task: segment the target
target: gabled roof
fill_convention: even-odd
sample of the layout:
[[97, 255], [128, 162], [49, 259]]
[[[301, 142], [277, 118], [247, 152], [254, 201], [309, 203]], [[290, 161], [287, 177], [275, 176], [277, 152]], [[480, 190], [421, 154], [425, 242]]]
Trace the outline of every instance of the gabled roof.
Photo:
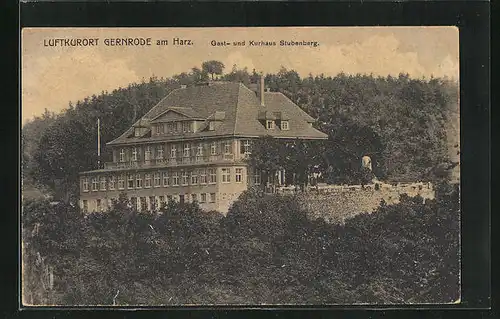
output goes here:
[[[175, 140], [190, 138], [207, 138], [221, 136], [245, 136], [252, 137], [268, 135], [279, 137], [325, 139], [327, 135], [313, 128], [310, 124], [315, 120], [280, 92], [264, 92], [265, 106], [260, 106], [260, 100], [256, 94], [241, 83], [221, 82], [213, 82], [208, 85], [188, 87], [174, 90], [164, 98], [138, 121], [135, 123], [149, 126], [171, 110], [192, 119], [203, 120], [216, 120], [221, 122], [214, 131], [203, 130], [195, 133], [186, 133], [173, 136], [168, 135], [152, 136], [147, 138], [129, 137], [135, 128], [131, 127], [119, 137], [108, 143], [109, 145], [130, 144], [141, 142], [149, 142]], [[289, 130], [283, 131], [279, 129], [267, 130], [259, 120], [259, 114], [269, 114], [289, 121]]]
[[[179, 114], [183, 116], [187, 119], [198, 120], [203, 120], [206, 118], [205, 117], [201, 115], [193, 109], [192, 108], [180, 107], [169, 107], [169, 108], [159, 114], [150, 120], [151, 123], [157, 122], [168, 121], [170, 120], [167, 115], [167, 113], [171, 112]], [[171, 120], [175, 120], [176, 119], [171, 119]]]

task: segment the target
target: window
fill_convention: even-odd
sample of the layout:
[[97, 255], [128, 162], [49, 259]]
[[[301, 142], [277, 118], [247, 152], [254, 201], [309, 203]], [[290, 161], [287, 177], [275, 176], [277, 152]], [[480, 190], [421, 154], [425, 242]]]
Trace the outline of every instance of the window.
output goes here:
[[96, 209], [99, 211], [101, 211], [101, 199], [96, 199]]
[[184, 149], [183, 156], [185, 157], [189, 157], [190, 155], [190, 146], [187, 142], [185, 145], [184, 143]]
[[172, 195], [167, 195], [167, 202], [170, 202], [174, 200]]
[[217, 151], [216, 152], [217, 147], [216, 142], [212, 142], [211, 147], [211, 155], [216, 155]]
[[165, 196], [161, 195], [159, 197], [159, 208], [161, 208], [165, 202]]
[[250, 140], [242, 140], [240, 145], [241, 145], [240, 149], [240, 153], [243, 154], [250, 154], [251, 150], [250, 151], [251, 144]]
[[172, 133], [172, 123], [167, 123], [167, 131], [168, 133]]
[[214, 131], [215, 129], [215, 123], [214, 121], [210, 121], [209, 123], [209, 127], [208, 130], [210, 131]]
[[83, 181], [83, 190], [84, 192], [88, 192], [89, 191], [89, 187], [88, 178], [84, 178]]
[[289, 129], [289, 125], [288, 121], [282, 121], [281, 124], [281, 130], [287, 130]]
[[206, 170], [205, 169], [201, 169], [199, 170], [200, 178], [200, 184], [206, 184], [207, 182]]
[[118, 178], [118, 189], [122, 190], [123, 189], [125, 188], [125, 183], [123, 174], [122, 176], [121, 174]]
[[144, 187], [146, 188], [150, 188], [151, 186], [151, 175], [150, 173], [146, 173], [145, 175], [144, 182]]
[[179, 184], [179, 179], [178, 172], [173, 172], [172, 181], [173, 186], [178, 186]]
[[109, 181], [109, 185], [108, 185], [110, 190], [114, 190], [115, 188], [115, 178], [114, 176], [110, 176]]
[[201, 193], [200, 196], [200, 203], [205, 203], [207, 198], [206, 193]]
[[88, 202], [87, 200], [83, 200], [83, 206], [82, 208], [84, 213], [88, 212]]
[[122, 149], [120, 149], [119, 160], [121, 162], [125, 162], [125, 151], [122, 147]]
[[272, 120], [267, 120], [266, 123], [266, 128], [269, 129], [274, 129], [274, 121]]
[[160, 135], [160, 125], [156, 125], [155, 127], [156, 135]]
[[188, 185], [189, 180], [189, 176], [187, 171], [182, 171], [182, 185]]
[[145, 161], [150, 161], [151, 157], [151, 148], [150, 146], [146, 146], [146, 147], [144, 155]]
[[141, 211], [145, 211], [147, 210], [147, 206], [146, 197], [140, 197], [140, 209]]
[[191, 123], [189, 122], [182, 122], [182, 126], [183, 130], [184, 133], [192, 131], [191, 130]]
[[136, 188], [142, 188], [143, 181], [140, 174], [137, 174], [136, 177]]
[[104, 177], [100, 177], [100, 190], [106, 190], [106, 178]]
[[155, 173], [154, 176], [154, 187], [160, 187], [161, 185], [160, 173]]
[[92, 191], [98, 191], [98, 188], [99, 186], [97, 177], [93, 177], [95, 178], [92, 178]]
[[191, 184], [194, 185], [198, 184], [198, 174], [197, 170], [193, 170], [191, 173]]
[[128, 179], [128, 183], [127, 188], [129, 189], [133, 189], [134, 187], [134, 175], [132, 174], [130, 175], [129, 175]]
[[171, 158], [176, 158], [176, 146], [174, 145], [171, 146], [170, 154]]
[[254, 170], [253, 181], [255, 185], [260, 185], [261, 183], [261, 174], [260, 170], [256, 170], [258, 169]]
[[137, 161], [138, 159], [138, 151], [136, 147], [134, 147], [132, 151], [132, 161]]
[[212, 168], [210, 169], [208, 169], [209, 174], [210, 178], [210, 183], [212, 184], [216, 183], [217, 179], [216, 169]]
[[211, 203], [215, 203], [216, 199], [216, 194], [214, 193], [210, 193], [210, 201]]
[[243, 168], [242, 170], [242, 168], [236, 168], [235, 171], [235, 181], [239, 183], [243, 182], [242, 181]]
[[184, 203], [185, 201], [185, 195], [179, 195], [179, 201], [180, 203]]
[[230, 154], [231, 152], [231, 142], [229, 141], [227, 142], [225, 142], [224, 145], [224, 154]]
[[170, 181], [169, 177], [168, 172], [164, 172], [162, 173], [163, 175], [163, 187], [167, 187], [170, 186]]
[[230, 181], [230, 168], [223, 168], [221, 169], [222, 175], [222, 183], [229, 183]]
[[131, 207], [135, 209], [137, 209], [137, 198], [135, 197], [131, 197], [130, 204], [131, 202]]
[[163, 149], [163, 145], [158, 145], [156, 149], [156, 158], [159, 159], [163, 159], [163, 155], [164, 151]]
[[191, 201], [194, 202], [192, 203], [197, 202], [197, 194], [191, 194]]
[[203, 144], [201, 143], [199, 143], [197, 147], [196, 157], [197, 156], [203, 156]]
[[155, 211], [158, 205], [157, 205], [155, 196], [150, 196], [149, 199], [150, 210], [153, 211]]

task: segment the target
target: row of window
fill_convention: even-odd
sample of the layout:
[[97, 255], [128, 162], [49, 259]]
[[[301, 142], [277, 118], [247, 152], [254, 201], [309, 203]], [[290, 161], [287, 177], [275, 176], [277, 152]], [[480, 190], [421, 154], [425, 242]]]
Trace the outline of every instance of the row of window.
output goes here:
[[[195, 121], [180, 121], [176, 122], [161, 123], [154, 125], [154, 134], [157, 135], [169, 134], [186, 133], [190, 133], [195, 132]], [[278, 123], [280, 130], [289, 130], [289, 122], [285, 120], [280, 121], [277, 123], [274, 120], [266, 120], [266, 129], [274, 129]], [[215, 130], [215, 124], [214, 120], [209, 122], [208, 130], [212, 131]]]
[[[170, 158], [185, 157], [195, 156], [218, 155], [217, 146], [217, 142], [212, 142], [209, 147], [205, 148], [205, 143], [200, 143], [196, 144], [190, 143], [185, 143], [180, 147], [174, 144], [170, 146], [169, 156]], [[154, 159], [163, 159], [165, 152], [165, 145], [157, 145], [155, 146], [146, 146], [144, 150], [144, 160], [147, 161]], [[240, 154], [249, 154], [251, 150], [251, 142], [248, 140], [241, 141]], [[140, 148], [136, 147], [132, 147], [130, 150], [130, 161], [140, 161]], [[232, 142], [230, 141], [223, 143], [221, 151], [225, 154], [233, 154], [232, 146]], [[126, 162], [126, 148], [121, 148], [119, 152], [119, 162]], [[209, 154], [207, 154], [205, 149], [209, 150]]]
[[195, 130], [195, 123], [192, 121], [178, 121], [180, 122], [176, 122], [160, 123], [155, 125], [154, 127], [154, 131], [156, 135], [168, 134], [187, 133], [194, 132]]
[[[208, 203], [216, 203], [216, 193], [193, 193], [191, 194], [166, 195], [143, 197], [130, 197], [130, 205], [142, 211], [149, 210], [157, 210], [170, 201], [181, 202], [179, 203], [192, 202], [197, 202], [201, 204]], [[107, 200], [95, 199], [92, 208], [98, 211], [102, 211], [111, 206], [112, 201], [117, 199], [113, 198]], [[89, 200], [82, 200], [82, 208], [85, 212], [89, 211]]]
[[[280, 121], [279, 126], [280, 129], [283, 130], [289, 130], [289, 123], [290, 122], [282, 120], [284, 121]], [[274, 120], [266, 120], [266, 128], [269, 129], [275, 129], [277, 122], [276, 124]]]
[[[217, 172], [215, 168], [211, 168], [205, 169], [203, 168], [190, 171], [184, 170], [180, 171], [162, 171], [164, 172], [130, 174], [126, 175], [93, 177], [89, 182], [89, 177], [84, 177], [82, 183], [83, 192], [88, 192], [91, 186], [92, 191], [118, 190], [129, 189], [136, 189], [156, 187], [161, 187], [194, 185], [213, 184], [217, 183]], [[221, 168], [221, 183], [231, 183], [233, 176], [233, 168]], [[241, 183], [245, 180], [243, 168], [234, 168], [234, 182]], [[254, 184], [260, 184], [260, 174], [254, 174]]]

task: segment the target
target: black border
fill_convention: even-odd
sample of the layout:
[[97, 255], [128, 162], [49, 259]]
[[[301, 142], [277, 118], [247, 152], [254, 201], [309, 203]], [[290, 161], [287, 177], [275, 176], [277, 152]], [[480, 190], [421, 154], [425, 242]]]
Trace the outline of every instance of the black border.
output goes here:
[[[393, 25], [410, 26], [433, 25], [456, 25], [460, 30], [461, 143], [462, 147], [461, 171], [462, 180], [462, 303], [458, 305], [425, 306], [429, 311], [401, 310], [408, 307], [343, 306], [317, 307], [314, 313], [303, 311], [314, 307], [285, 307], [296, 311], [286, 315], [332, 315], [331, 309], [336, 310], [335, 314], [346, 315], [345, 308], [355, 309], [357, 315], [380, 315], [400, 313], [392, 310], [399, 309], [405, 317], [429, 315], [440, 317], [445, 315], [441, 309], [469, 309], [488, 308], [490, 304], [490, 188], [490, 100], [489, 96], [490, 78], [490, 28], [489, 3], [481, 1], [427, 2], [366, 2], [305, 3], [299, 2], [248, 2], [216, 3], [198, 2], [130, 3], [102, 2], [80, 3], [44, 2], [20, 4], [20, 27], [90, 27], [94, 26], [109, 27], [152, 27], [169, 26], [173, 27], [218, 26], [375, 26]], [[279, 316], [284, 313], [282, 307], [207, 307], [193, 308], [169, 307], [152, 309], [170, 310], [169, 315], [213, 317], [217, 308], [217, 315], [227, 315], [231, 309], [261, 309], [257, 315]], [[66, 315], [87, 317], [102, 311], [67, 311], [63, 308], [47, 310], [25, 308], [17, 314], [25, 315], [60, 316]], [[130, 311], [106, 312], [106, 316], [122, 315], [130, 316]], [[477, 315], [487, 315], [488, 311], [479, 311]], [[195, 310], [200, 308], [205, 311], [187, 311], [179, 309]], [[246, 313], [237, 312], [238, 317]], [[111, 308], [93, 308], [98, 310]], [[458, 315], [454, 310], [451, 315]]]

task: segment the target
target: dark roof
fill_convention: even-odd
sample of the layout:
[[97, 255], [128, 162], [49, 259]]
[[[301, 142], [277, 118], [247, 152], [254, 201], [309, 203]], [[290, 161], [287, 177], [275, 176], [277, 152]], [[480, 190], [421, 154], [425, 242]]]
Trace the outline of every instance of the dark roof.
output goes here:
[[[121, 136], [108, 143], [109, 145], [141, 143], [147, 142], [175, 140], [189, 138], [207, 138], [221, 136], [245, 136], [252, 137], [268, 135], [278, 137], [326, 139], [327, 135], [313, 128], [310, 124], [315, 120], [280, 92], [264, 92], [265, 107], [260, 105], [260, 100], [253, 91], [240, 83], [222, 82], [213, 82], [208, 85], [200, 86], [191, 86], [174, 90], [164, 98]], [[212, 131], [203, 130], [195, 133], [186, 133], [173, 136], [167, 135], [144, 138], [134, 137], [129, 137], [137, 124], [151, 123], [169, 110], [175, 111], [189, 118], [210, 120], [214, 119], [221, 121], [216, 130]], [[267, 130], [258, 118], [263, 111], [289, 121], [289, 130], [282, 131], [279, 129]]]
[[164, 111], [157, 115], [153, 118], [151, 118], [150, 122], [152, 123], [157, 122], [161, 122], [161, 117], [168, 112], [171, 111], [181, 114], [190, 119], [205, 119], [205, 117], [201, 115], [193, 109], [192, 108], [182, 107], [169, 107]]

